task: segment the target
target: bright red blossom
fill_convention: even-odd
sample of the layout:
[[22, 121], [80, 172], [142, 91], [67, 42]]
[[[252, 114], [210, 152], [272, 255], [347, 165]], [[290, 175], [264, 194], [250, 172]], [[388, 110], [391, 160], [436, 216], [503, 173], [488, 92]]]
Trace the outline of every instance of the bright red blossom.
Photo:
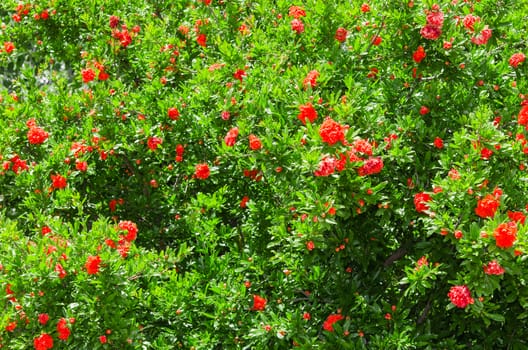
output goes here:
[[314, 122], [317, 117], [317, 112], [313, 106], [309, 101], [307, 104], [299, 106], [300, 113], [298, 115], [298, 119], [304, 124], [306, 124], [306, 119], [307, 119], [312, 123]]
[[86, 68], [88, 69], [82, 69], [81, 72], [82, 78], [84, 83], [88, 83], [94, 80], [96, 75], [92, 68]]
[[53, 339], [49, 334], [45, 333], [44, 333], [39, 336], [40, 337], [35, 338], [33, 343], [34, 345], [35, 350], [48, 350], [53, 348]]
[[518, 116], [518, 123], [519, 125], [523, 125], [528, 128], [528, 103], [521, 108], [521, 109]]
[[508, 248], [512, 247], [517, 237], [517, 227], [515, 222], [511, 221], [510, 222], [504, 223], [499, 224], [494, 231], [494, 237], [496, 241], [496, 245], [500, 248]]
[[422, 192], [420, 193], [415, 194], [414, 199], [414, 203], [416, 211], [420, 213], [429, 210], [429, 205], [426, 203], [432, 200], [432, 198], [429, 194]]
[[444, 146], [443, 140], [439, 137], [435, 137], [434, 141], [433, 142], [434, 146], [439, 149], [442, 149]]
[[45, 313], [43, 313], [38, 315], [38, 320], [41, 325], [45, 325], [48, 321], [49, 319], [49, 315]]
[[160, 145], [164, 142], [163, 141], [161, 138], [157, 137], [149, 137], [147, 141], [147, 145], [148, 147], [151, 151], [155, 151], [158, 147]]
[[309, 86], [310, 86], [313, 88], [315, 87], [317, 82], [316, 81], [320, 74], [317, 70], [313, 70], [309, 72], [303, 81], [303, 85], [305, 89]]
[[336, 40], [342, 43], [346, 41], [347, 35], [348, 34], [347, 30], [344, 28], [341, 27], [336, 30], [335, 37]]
[[167, 112], [168, 116], [171, 120], [178, 120], [180, 115], [180, 114], [177, 108], [175, 107], [170, 107]]
[[425, 50], [424, 50], [423, 46], [420, 45], [413, 54], [413, 59], [416, 63], [420, 63], [426, 56]]
[[509, 219], [523, 225], [525, 224], [526, 217], [524, 213], [522, 212], [516, 212], [508, 211], [507, 214]]
[[337, 322], [344, 319], [344, 317], [340, 314], [332, 314], [327, 317], [323, 324], [323, 329], [327, 331], [332, 332], [334, 331], [333, 325]]
[[66, 187], [67, 186], [67, 182], [66, 178], [59, 174], [55, 175], [51, 175], [53, 189], [62, 189]]
[[88, 256], [87, 260], [85, 264], [85, 267], [89, 275], [90, 274], [97, 274], [99, 271], [100, 264], [101, 262], [101, 258], [98, 256]]
[[15, 45], [11, 42], [4, 42], [4, 48], [5, 52], [9, 54], [15, 49]]
[[474, 303], [474, 299], [471, 297], [471, 293], [469, 289], [466, 285], [459, 285], [451, 287], [448, 296], [454, 305], [459, 308], [464, 308], [469, 305]]
[[118, 224], [118, 228], [123, 231], [125, 231], [128, 233], [123, 237], [126, 241], [130, 242], [134, 241], [137, 237], [137, 233], [138, 231], [137, 226], [134, 222], [130, 221], [120, 221]]
[[304, 26], [303, 22], [299, 19], [293, 19], [291, 22], [291, 27], [292, 31], [294, 31], [298, 34], [300, 34], [304, 32]]
[[62, 340], [67, 340], [69, 337], [71, 333], [70, 329], [67, 326], [67, 320], [64, 318], [62, 318], [58, 321], [57, 326], [58, 338]]
[[381, 157], [374, 157], [376, 158], [371, 158], [367, 159], [364, 163], [358, 170], [359, 177], [360, 176], [365, 176], [380, 173], [382, 170], [384, 165], [382, 160]]
[[321, 125], [319, 130], [319, 134], [323, 142], [330, 144], [328, 145], [333, 145], [339, 141], [345, 144], [345, 136], [344, 131], [345, 133], [346, 128], [329, 117], [327, 117]]
[[230, 147], [234, 146], [234, 145], [239, 134], [239, 130], [238, 127], [233, 127], [233, 128], [229, 130], [224, 139], [226, 145]]
[[486, 265], [483, 266], [483, 269], [486, 274], [491, 275], [500, 275], [504, 274], [505, 270], [496, 260], [492, 260], [494, 261], [491, 261]]
[[253, 305], [252, 310], [255, 311], [261, 311], [265, 309], [267, 301], [266, 299], [258, 295], [253, 295]]
[[512, 55], [509, 60], [509, 65], [513, 67], [513, 68], [517, 68], [519, 64], [523, 63], [525, 60], [526, 56], [522, 53], [516, 53]]
[[290, 6], [288, 16], [293, 17], [296, 19], [306, 16], [306, 13], [304, 9], [298, 6]]
[[251, 150], [258, 150], [262, 148], [262, 144], [260, 139], [256, 136], [252, 134], [250, 134], [249, 137], [249, 146]]
[[475, 209], [475, 213], [482, 218], [486, 218], [494, 216], [500, 204], [499, 200], [494, 195], [490, 194], [488, 194], [482, 199], [478, 200], [477, 205]]
[[44, 130], [37, 126], [33, 126], [35, 127], [31, 127], [27, 133], [27, 137], [30, 144], [34, 144], [35, 145], [44, 143], [48, 138], [48, 133]]
[[201, 164], [197, 164], [195, 168], [195, 174], [196, 178], [201, 179], [203, 180], [208, 178], [210, 175], [210, 171], [209, 166], [205, 163], [199, 163]]

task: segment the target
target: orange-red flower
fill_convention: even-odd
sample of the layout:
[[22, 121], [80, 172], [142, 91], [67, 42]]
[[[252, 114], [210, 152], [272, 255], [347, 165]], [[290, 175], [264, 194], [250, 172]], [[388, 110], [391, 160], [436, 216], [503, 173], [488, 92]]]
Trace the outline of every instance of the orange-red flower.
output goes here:
[[98, 256], [88, 256], [87, 260], [85, 264], [85, 267], [89, 275], [90, 274], [97, 274], [99, 271], [100, 264], [101, 262], [101, 258]]
[[482, 199], [477, 202], [477, 206], [475, 209], [475, 213], [479, 216], [483, 218], [493, 217], [495, 214], [500, 204], [499, 200], [493, 195], [489, 194]]
[[504, 223], [499, 224], [494, 231], [494, 237], [496, 241], [496, 245], [500, 248], [508, 248], [512, 247], [517, 237], [517, 227], [515, 222], [511, 221], [510, 222]]
[[258, 295], [253, 295], [253, 305], [252, 310], [255, 311], [261, 311], [265, 309], [267, 301], [266, 299]]

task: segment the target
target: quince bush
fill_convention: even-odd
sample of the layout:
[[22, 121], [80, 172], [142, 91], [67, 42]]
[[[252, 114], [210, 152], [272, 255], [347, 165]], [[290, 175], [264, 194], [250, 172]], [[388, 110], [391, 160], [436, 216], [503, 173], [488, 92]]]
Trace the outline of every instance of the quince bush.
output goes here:
[[94, 348], [171, 349], [268, 348], [525, 348], [528, 334], [519, 324], [528, 316], [526, 277], [527, 230], [525, 226], [528, 106], [525, 56], [526, 2], [481, 1], [273, 1], [219, 0], [153, 1], [5, 0], [0, 7], [0, 294], [3, 312], [0, 321], [0, 346], [11, 349]]

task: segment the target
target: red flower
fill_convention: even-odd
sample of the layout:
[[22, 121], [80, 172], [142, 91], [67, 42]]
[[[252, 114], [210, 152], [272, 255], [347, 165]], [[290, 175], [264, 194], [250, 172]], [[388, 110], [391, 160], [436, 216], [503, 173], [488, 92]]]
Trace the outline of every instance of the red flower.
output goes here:
[[289, 14], [287, 14], [291, 17], [293, 17], [296, 19], [306, 16], [306, 13], [304, 9], [298, 6], [290, 6], [289, 10]]
[[8, 52], [8, 54], [12, 52], [15, 48], [14, 44], [11, 42], [4, 42], [4, 49], [7, 54]]
[[414, 203], [416, 211], [420, 213], [429, 210], [429, 205], [426, 203], [432, 200], [431, 196], [426, 193], [423, 192], [415, 194], [414, 199]]
[[486, 274], [491, 275], [500, 275], [504, 274], [505, 270], [503, 267], [501, 267], [499, 263], [496, 260], [492, 260], [494, 261], [491, 261], [486, 265], [483, 266], [483, 269]]
[[43, 313], [38, 315], [38, 320], [41, 325], [45, 325], [48, 321], [49, 319], [49, 315], [45, 313]]
[[86, 161], [82, 161], [78, 160], [76, 162], [76, 169], [79, 171], [83, 172], [87, 171], [88, 167], [88, 165]]
[[107, 342], [107, 337], [104, 335], [103, 335], [99, 337], [99, 340], [101, 344], [106, 344]]
[[471, 32], [474, 32], [474, 25], [476, 22], [480, 22], [480, 17], [476, 17], [471, 14], [469, 14], [465, 16], [463, 20], [463, 24], [466, 29]]
[[260, 139], [256, 136], [252, 134], [250, 134], [249, 137], [249, 146], [251, 150], [258, 150], [262, 148], [262, 144]]
[[85, 264], [86, 269], [89, 275], [90, 274], [97, 274], [99, 271], [99, 266], [101, 262], [101, 258], [98, 256], [88, 256], [87, 260]]
[[363, 3], [361, 6], [361, 12], [366, 13], [370, 11], [370, 7], [367, 3]]
[[436, 148], [441, 149], [445, 146], [444, 145], [443, 140], [439, 137], [435, 137], [434, 141], [433, 143]]
[[348, 34], [347, 30], [344, 28], [341, 27], [336, 30], [335, 37], [336, 40], [342, 43], [346, 41], [347, 35]]
[[474, 44], [479, 45], [483, 45], [487, 44], [488, 40], [491, 38], [492, 34], [492, 30], [487, 27], [489, 26], [486, 25], [479, 35], [475, 37], [472, 37], [471, 40]]
[[247, 207], [247, 203], [250, 199], [248, 196], [244, 196], [241, 201], [240, 203], [240, 207], [244, 209], [245, 208]]
[[233, 127], [233, 128], [229, 130], [224, 139], [226, 145], [230, 147], [234, 146], [237, 137], [239, 133], [238, 127]]
[[423, 106], [421, 107], [420, 108], [420, 113], [421, 115], [425, 115], [431, 111], [427, 106]]
[[157, 137], [149, 137], [147, 141], [147, 145], [150, 150], [155, 151], [158, 147], [159, 144], [160, 146], [163, 142], [163, 140], [161, 138]]
[[475, 212], [479, 217], [484, 218], [493, 217], [495, 214], [500, 204], [499, 200], [493, 195], [489, 194], [482, 199], [478, 200], [477, 205], [476, 209], [475, 207]]
[[313, 106], [309, 101], [307, 104], [299, 106], [300, 113], [298, 115], [298, 119], [304, 124], [306, 124], [306, 119], [307, 119], [312, 123], [314, 122], [317, 117], [317, 112]]
[[323, 329], [327, 331], [332, 332], [334, 331], [333, 325], [337, 322], [345, 318], [340, 314], [332, 314], [327, 317], [323, 324]]
[[199, 34], [196, 40], [199, 45], [203, 47], [206, 47], [207, 38], [205, 34]]
[[358, 175], [361, 176], [365, 176], [380, 173], [383, 168], [384, 165], [382, 160], [381, 157], [374, 157], [376, 158], [371, 158], [367, 159], [364, 163], [358, 170]]
[[205, 180], [206, 179], [210, 176], [210, 171], [209, 166], [205, 163], [199, 163], [201, 164], [197, 164], [195, 168], [195, 174], [196, 178]]
[[518, 124], [521, 125], [528, 127], [528, 104], [525, 104], [521, 109], [518, 116]]
[[321, 125], [319, 130], [319, 134], [322, 139], [322, 141], [328, 143], [329, 145], [333, 145], [339, 141], [345, 144], [345, 136], [344, 131], [347, 129], [341, 125], [333, 120], [328, 116]]
[[381, 44], [382, 40], [383, 39], [379, 36], [378, 35], [374, 36], [372, 40], [372, 44], [375, 46], [379, 46]]
[[82, 78], [84, 83], [88, 83], [93, 80], [95, 79], [95, 73], [92, 68], [88, 68], [86, 69], [82, 69], [81, 72]]
[[116, 28], [119, 23], [120, 20], [118, 16], [112, 15], [111, 17], [110, 15], [109, 24], [110, 28]]
[[291, 29], [299, 34], [303, 33], [304, 31], [304, 25], [302, 21], [298, 19], [293, 19], [291, 22]]
[[308, 251], [313, 251], [311, 250], [315, 249], [315, 245], [313, 241], [309, 241], [306, 243], [306, 247]]
[[9, 332], [13, 332], [16, 328], [17, 326], [17, 322], [15, 321], [11, 321], [13, 322], [8, 323], [6, 327], [5, 325], [5, 330]]
[[168, 112], [168, 117], [172, 120], [178, 120], [180, 115], [180, 114], [177, 108], [175, 107], [171, 107], [170, 109], [169, 107], [167, 114]]
[[485, 147], [481, 150], [481, 158], [485, 160], [489, 159], [492, 156], [493, 152], [493, 151]]
[[322, 177], [328, 176], [334, 173], [335, 170], [337, 165], [337, 161], [335, 158], [331, 157], [325, 157], [320, 161], [319, 166], [319, 168], [314, 173], [315, 176]]
[[512, 247], [517, 237], [517, 227], [515, 222], [510, 221], [510, 222], [499, 224], [494, 231], [494, 237], [496, 241], [496, 245], [500, 248], [508, 248]]
[[418, 46], [417, 50], [413, 53], [413, 59], [416, 63], [420, 63], [426, 56], [426, 54], [424, 49], [422, 46]]
[[60, 280], [61, 279], [65, 278], [67, 274], [65, 270], [61, 264], [59, 263], [57, 263], [55, 267], [55, 272], [57, 272], [59, 276]]
[[303, 81], [303, 85], [305, 89], [309, 86], [313, 87], [312, 88], [316, 86], [316, 81], [320, 74], [317, 70], [313, 70], [309, 72]]
[[38, 337], [34, 339], [34, 346], [35, 350], [48, 350], [53, 348], [53, 339], [49, 334], [45, 333], [43, 333]]
[[67, 320], [64, 318], [62, 318], [58, 321], [57, 326], [58, 338], [62, 340], [67, 340], [69, 337], [71, 333], [70, 329], [67, 326]]
[[513, 67], [513, 68], [517, 68], [519, 64], [523, 63], [525, 60], [526, 56], [522, 53], [514, 53], [509, 60], [509, 65]]
[[61, 175], [59, 174], [57, 175], [51, 175], [52, 183], [52, 187], [55, 189], [62, 189], [66, 187], [67, 185], [67, 179]]
[[420, 33], [423, 38], [431, 40], [435, 40], [439, 38], [442, 33], [442, 32], [441, 28], [433, 25], [427, 24], [421, 29]]
[[127, 234], [123, 237], [126, 241], [130, 242], [134, 241], [137, 237], [137, 233], [138, 231], [137, 227], [135, 223], [131, 221], [121, 221], [118, 223], [118, 227], [120, 230], [127, 231]]
[[233, 77], [241, 82], [243, 81], [243, 78], [247, 76], [246, 72], [244, 70], [240, 69], [238, 69], [233, 75]]
[[525, 214], [521, 212], [516, 212], [508, 211], [507, 214], [509, 219], [516, 222], [521, 224], [524, 225], [526, 218]]
[[41, 144], [45, 142], [48, 138], [48, 133], [40, 127], [34, 126], [35, 127], [31, 127], [27, 133], [27, 137], [30, 144]]
[[451, 286], [448, 296], [454, 305], [459, 308], [466, 308], [469, 304], [473, 304], [474, 300], [471, 295], [469, 288], [465, 285]]
[[258, 295], [253, 295], [253, 305], [252, 310], [255, 311], [260, 311], [264, 310], [266, 306], [267, 300]]

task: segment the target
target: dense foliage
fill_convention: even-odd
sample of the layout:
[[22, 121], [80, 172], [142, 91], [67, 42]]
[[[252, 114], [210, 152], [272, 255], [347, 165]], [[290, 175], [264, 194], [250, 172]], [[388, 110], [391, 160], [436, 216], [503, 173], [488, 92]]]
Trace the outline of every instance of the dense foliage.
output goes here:
[[527, 49], [528, 5], [525, 0], [382, 1], [160, 0], [133, 1], [95, 0], [3, 0], [0, 11], [0, 349], [289, 349], [421, 349], [526, 349], [528, 328], [522, 326], [528, 315], [527, 153], [528, 105], [525, 53]]

